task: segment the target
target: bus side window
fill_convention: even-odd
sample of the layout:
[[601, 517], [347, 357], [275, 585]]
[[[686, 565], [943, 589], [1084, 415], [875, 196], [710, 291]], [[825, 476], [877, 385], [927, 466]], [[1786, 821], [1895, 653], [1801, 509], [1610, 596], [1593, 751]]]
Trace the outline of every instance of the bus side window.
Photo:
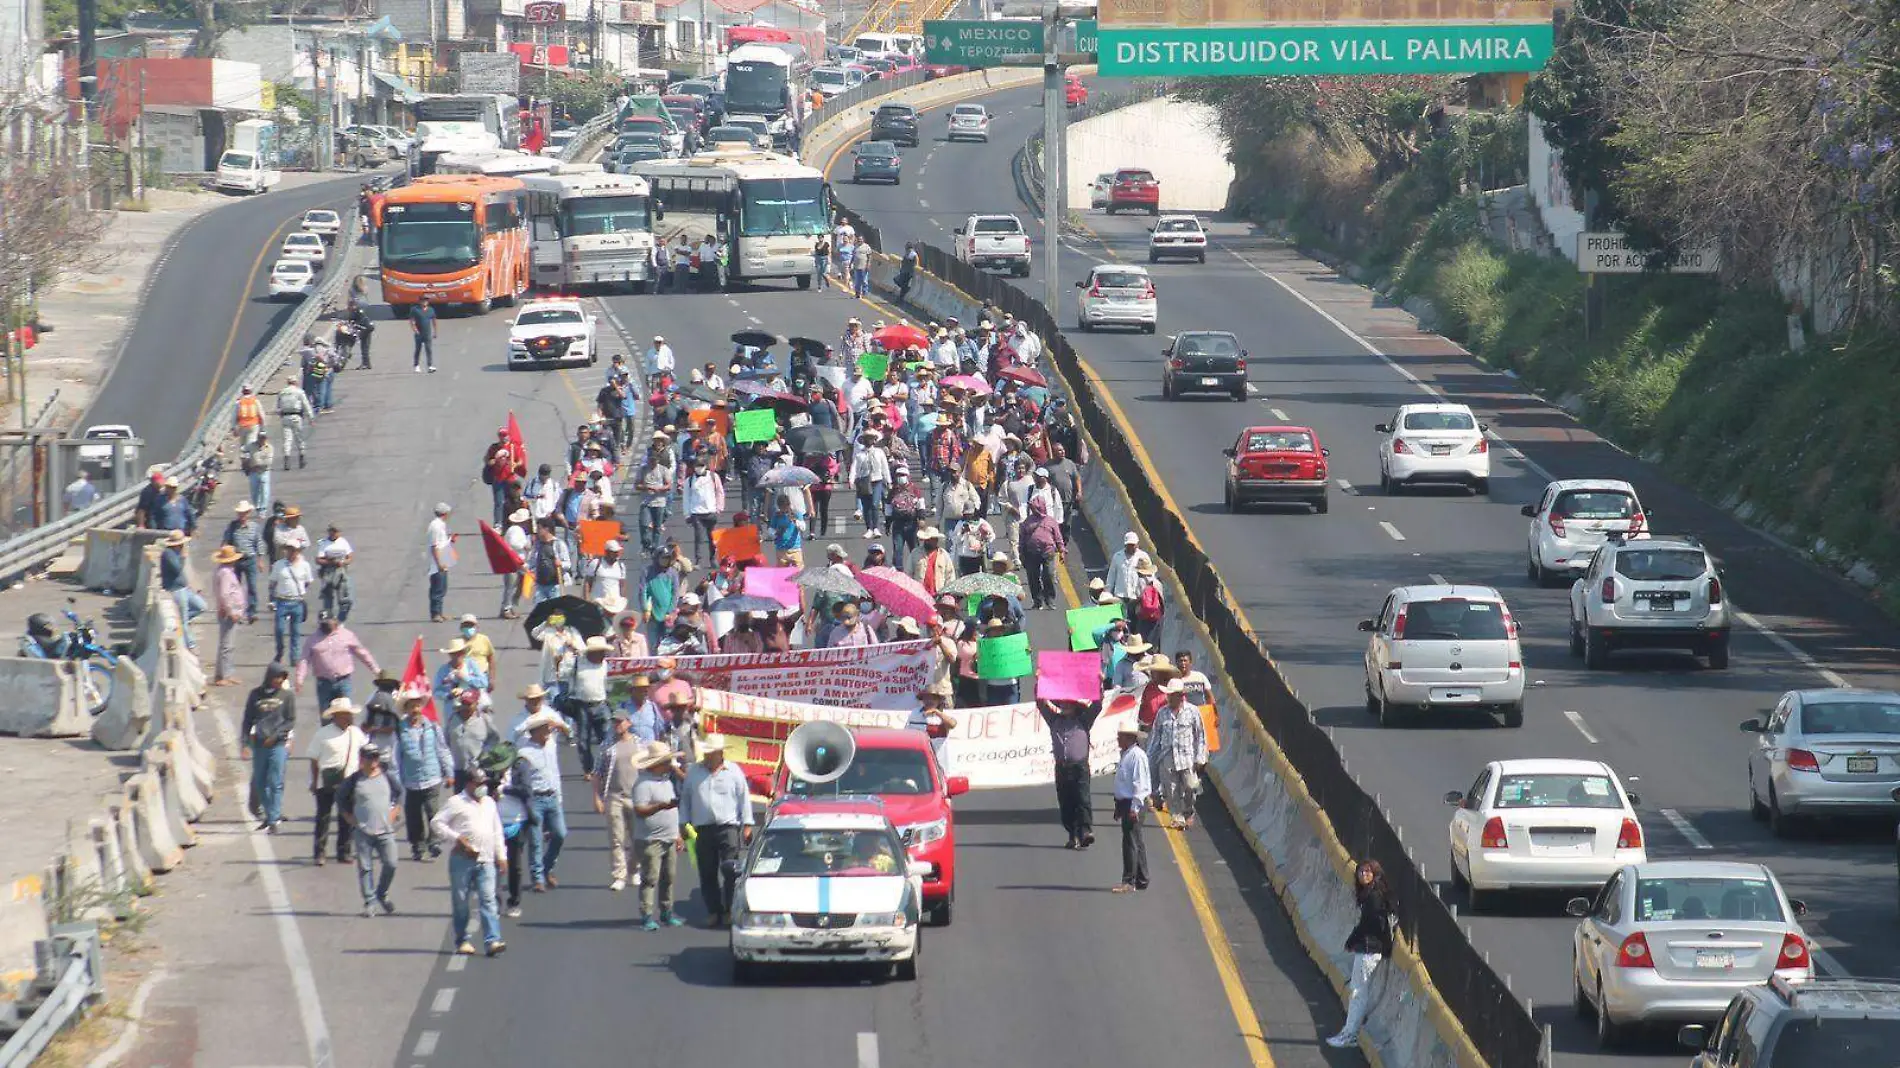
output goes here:
[[552, 216], [540, 216], [533, 219], [534, 231], [534, 240], [541, 241], [557, 240], [562, 236], [559, 231], [558, 220]]

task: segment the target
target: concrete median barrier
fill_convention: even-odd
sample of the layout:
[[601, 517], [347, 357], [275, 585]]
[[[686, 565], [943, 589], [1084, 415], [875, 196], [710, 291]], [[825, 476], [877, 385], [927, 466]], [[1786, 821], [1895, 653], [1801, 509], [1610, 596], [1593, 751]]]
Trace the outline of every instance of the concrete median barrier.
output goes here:
[[170, 833], [170, 819], [165, 810], [164, 785], [156, 771], [148, 767], [127, 781], [128, 792], [135, 818], [137, 847], [145, 867], [156, 874], [170, 871], [184, 860], [184, 849]]
[[90, 718], [84, 708], [78, 681], [78, 666], [71, 662], [18, 657], [0, 658], [0, 733], [28, 737], [80, 737], [87, 733]]
[[44, 880], [40, 875], [18, 877], [0, 892], [0, 991], [8, 990], [31, 981], [37, 973], [36, 946], [51, 936], [44, 896]]
[[111, 830], [117, 840], [124, 876], [124, 885], [127, 890], [143, 894], [153, 886], [153, 873], [139, 848], [135, 808], [128, 794], [123, 792], [105, 798], [105, 810], [108, 814]]
[[[160, 793], [160, 814], [166, 823], [166, 828], [171, 840], [181, 847], [188, 848], [197, 844], [196, 831], [191, 827], [188, 813], [193, 812], [193, 789], [186, 785], [190, 774], [181, 775], [174, 762], [174, 750], [168, 733], [158, 743], [144, 750], [142, 757], [146, 770], [156, 776]], [[194, 811], [203, 811], [202, 800]]]
[[130, 592], [136, 589], [146, 549], [161, 542], [168, 532], [143, 529], [95, 528], [86, 532], [84, 551], [79, 572], [81, 582], [87, 589], [110, 592]]
[[112, 670], [113, 684], [112, 694], [104, 710], [91, 721], [91, 736], [96, 743], [109, 750], [124, 751], [138, 749], [151, 734], [152, 714], [152, 691], [145, 674], [130, 657], [121, 658]]

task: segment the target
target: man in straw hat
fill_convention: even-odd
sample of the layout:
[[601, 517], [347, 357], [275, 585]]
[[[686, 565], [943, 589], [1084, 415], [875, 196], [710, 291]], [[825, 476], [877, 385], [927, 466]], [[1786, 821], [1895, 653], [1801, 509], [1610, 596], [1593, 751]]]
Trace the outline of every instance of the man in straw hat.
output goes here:
[[300, 656], [302, 649], [302, 627], [307, 615], [307, 595], [316, 580], [314, 569], [304, 558], [304, 548], [293, 543], [285, 547], [285, 555], [273, 565], [267, 583], [273, 610], [275, 647], [275, 660], [286, 663], [288, 658]]
[[177, 608], [186, 649], [196, 650], [196, 645], [189, 624], [207, 608], [204, 598], [190, 586], [184, 555], [185, 548], [189, 541], [188, 535], [180, 530], [174, 530], [166, 537], [160, 557], [161, 586], [173, 600]]
[[1121, 880], [1112, 890], [1117, 893], [1145, 890], [1150, 882], [1141, 827], [1142, 815], [1150, 800], [1151, 786], [1149, 762], [1139, 743], [1139, 727], [1131, 721], [1123, 724], [1118, 730], [1117, 741], [1120, 750], [1113, 787], [1115, 815], [1121, 825], [1123, 870]]
[[336, 859], [340, 864], [351, 859], [350, 832], [344, 820], [344, 811], [336, 805], [338, 791], [346, 780], [357, 772], [362, 751], [369, 743], [366, 734], [355, 724], [357, 708], [346, 695], [331, 700], [325, 709], [325, 719], [313, 736], [304, 754], [310, 763], [309, 787], [314, 797], [316, 810], [313, 843], [313, 858], [316, 866], [323, 866], [334, 812], [337, 840]]
[[[407, 835], [413, 860], [423, 861], [425, 847], [431, 860], [440, 855], [440, 847], [429, 838], [428, 827], [438, 808], [442, 785], [453, 778], [454, 766], [447, 741], [438, 723], [424, 715], [425, 696], [417, 692], [403, 702], [404, 718], [397, 731], [396, 770], [403, 788]], [[451, 702], [447, 697], [438, 699], [445, 714]]]
[[693, 830], [702, 901], [709, 914], [709, 927], [728, 926], [745, 844], [751, 839], [754, 819], [750, 787], [741, 769], [727, 760], [727, 740], [723, 734], [713, 733], [698, 741], [696, 763], [686, 772], [681, 817]]
[[450, 706], [456, 691], [466, 689], [484, 692], [490, 688], [490, 681], [486, 673], [469, 656], [470, 645], [467, 639], [458, 636], [438, 650], [448, 658], [437, 670], [433, 683], [433, 695], [439, 708], [446, 710]]
[[528, 834], [527, 852], [533, 892], [539, 893], [557, 887], [554, 870], [567, 835], [567, 828], [562, 796], [558, 745], [553, 739], [554, 731], [567, 729], [558, 714], [547, 710], [539, 710], [530, 715], [522, 727], [527, 737], [520, 742], [516, 772], [526, 793], [529, 823], [524, 833]]
[[258, 520], [255, 506], [249, 500], [241, 500], [234, 507], [234, 518], [226, 525], [221, 538], [222, 544], [233, 549], [237, 557], [234, 564], [237, 575], [242, 582], [247, 608], [243, 622], [254, 622], [257, 603], [257, 584], [260, 559], [267, 557], [267, 550], [263, 535], [262, 523]]
[[1200, 709], [1186, 703], [1186, 687], [1177, 676], [1159, 686], [1166, 702], [1155, 717], [1148, 748], [1151, 755], [1152, 771], [1151, 780], [1156, 783], [1176, 828], [1185, 829], [1193, 825], [1201, 774], [1210, 756]]
[[249, 618], [250, 601], [240, 576], [239, 566], [243, 556], [231, 545], [223, 545], [213, 554], [212, 561], [217, 566], [213, 582], [213, 592], [219, 624], [219, 632], [213, 686], [235, 686], [239, 681], [233, 676], [234, 638], [235, 628]]
[[926, 524], [918, 530], [917, 537], [920, 547], [918, 553], [910, 563], [909, 574], [919, 582], [932, 597], [957, 576], [956, 568], [952, 557], [943, 547], [943, 532], [935, 524]]
[[648, 931], [683, 923], [674, 913], [677, 856], [686, 850], [680, 831], [680, 801], [675, 787], [673, 750], [666, 743], [657, 741], [648, 744], [633, 764], [639, 775], [631, 794], [635, 821], [634, 837], [640, 848], [641, 924]]
[[377, 745], [366, 743], [358, 751], [358, 770], [343, 780], [337, 798], [344, 820], [352, 829], [354, 850], [363, 905], [360, 914], [366, 918], [375, 916], [379, 907], [383, 914], [394, 914], [395, 906], [389, 895], [396, 873], [396, 815], [403, 802], [403, 786], [384, 767], [385, 754]]
[[452, 931], [458, 955], [473, 955], [474, 948], [467, 938], [472, 899], [480, 920], [486, 956], [495, 957], [507, 948], [501, 937], [496, 891], [496, 873], [507, 869], [506, 838], [497, 804], [487, 789], [488, 776], [480, 766], [471, 766], [457, 773], [457, 790], [430, 823], [435, 840], [452, 842], [448, 867], [452, 910]]
[[609, 640], [599, 635], [586, 638], [581, 656], [575, 663], [568, 693], [568, 710], [578, 727], [578, 753], [583, 768], [593, 768], [596, 749], [610, 731], [607, 683], [607, 657], [611, 650]]
[[588, 774], [594, 786], [593, 808], [607, 817], [610, 852], [610, 890], [617, 893], [626, 887], [629, 876], [629, 854], [635, 824], [632, 795], [639, 776], [637, 762], [647, 746], [632, 734], [630, 713], [621, 708], [612, 716], [612, 736], [601, 749]]

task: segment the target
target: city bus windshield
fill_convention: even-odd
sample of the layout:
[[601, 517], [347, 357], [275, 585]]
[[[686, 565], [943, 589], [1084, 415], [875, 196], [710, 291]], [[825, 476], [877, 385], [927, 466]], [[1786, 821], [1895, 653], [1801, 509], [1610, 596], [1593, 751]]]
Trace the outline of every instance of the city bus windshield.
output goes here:
[[645, 231], [650, 229], [648, 197], [641, 195], [640, 194], [583, 197], [566, 200], [561, 205], [562, 234], [568, 237], [590, 236]]
[[782, 179], [754, 179], [741, 182], [742, 204], [742, 236], [811, 235], [827, 232], [828, 226], [822, 179], [815, 177]]
[[467, 268], [480, 262], [480, 239], [473, 217], [473, 205], [465, 203], [386, 204], [379, 259], [384, 267], [418, 273], [443, 273]]
[[726, 106], [730, 112], [774, 114], [781, 113], [785, 107], [788, 70], [786, 66], [762, 61], [743, 61], [727, 65]]

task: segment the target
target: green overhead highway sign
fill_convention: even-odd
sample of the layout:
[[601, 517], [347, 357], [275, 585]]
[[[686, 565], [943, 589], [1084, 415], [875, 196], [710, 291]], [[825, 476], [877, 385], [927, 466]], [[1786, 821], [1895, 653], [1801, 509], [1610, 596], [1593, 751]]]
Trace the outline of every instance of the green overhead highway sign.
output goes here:
[[1145, 28], [1103, 27], [1100, 32], [1100, 74], [1126, 77], [1420, 74], [1433, 73], [1468, 74], [1541, 70], [1553, 49], [1553, 25], [1545, 23], [1413, 24], [1337, 24], [1302, 26], [1249, 26], [1214, 28]]
[[[1044, 25], [1038, 20], [926, 20], [924, 24], [925, 62], [929, 64], [977, 67], [999, 65], [1005, 57], [1013, 55], [1038, 55], [1044, 52]], [[1072, 23], [1076, 39], [1075, 51], [1094, 53], [1097, 32], [1095, 20], [1078, 20]]]

